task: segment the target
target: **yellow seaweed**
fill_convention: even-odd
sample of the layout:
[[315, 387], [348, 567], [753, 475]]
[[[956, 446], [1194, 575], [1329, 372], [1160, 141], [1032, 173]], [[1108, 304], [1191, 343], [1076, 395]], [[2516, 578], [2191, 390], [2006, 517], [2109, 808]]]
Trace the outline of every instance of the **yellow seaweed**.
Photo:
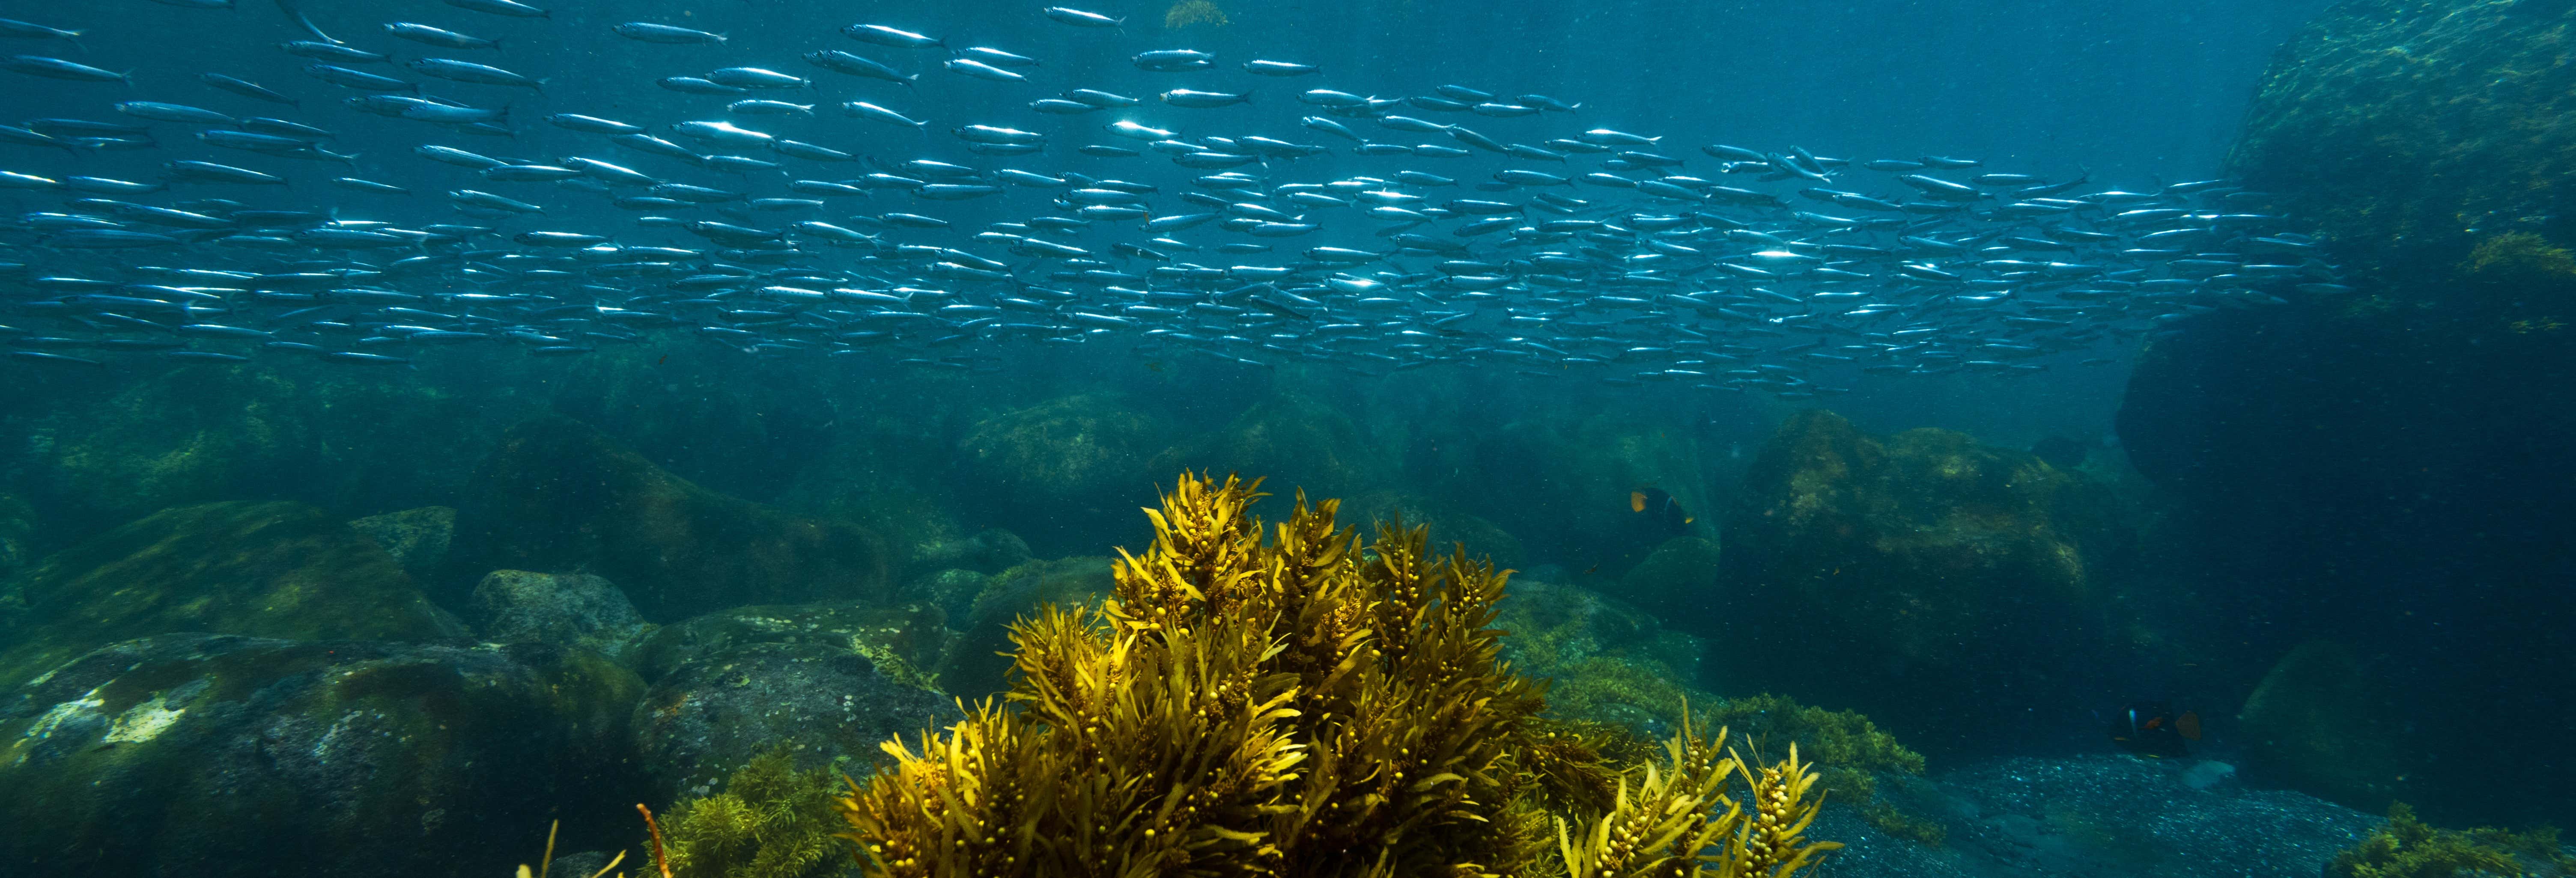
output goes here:
[[836, 802], [868, 873], [887, 876], [1434, 875], [1471, 876], [1789, 876], [1837, 845], [1805, 841], [1815, 775], [1795, 758], [1755, 769], [1685, 720], [1655, 763], [1620, 767], [1602, 753], [1617, 737], [1541, 719], [1545, 684], [1517, 675], [1496, 656], [1502, 632], [1491, 627], [1508, 575], [1463, 554], [1428, 552], [1426, 530], [1381, 523], [1372, 542], [1334, 523], [1338, 502], [1298, 499], [1288, 520], [1269, 526], [1249, 514], [1258, 484], [1185, 475], [1148, 515], [1157, 535], [1144, 554], [1120, 553], [1114, 594], [1097, 609], [1048, 607], [1012, 626], [1015, 666], [1006, 697], [967, 706], [964, 723], [883, 746], [894, 762]]

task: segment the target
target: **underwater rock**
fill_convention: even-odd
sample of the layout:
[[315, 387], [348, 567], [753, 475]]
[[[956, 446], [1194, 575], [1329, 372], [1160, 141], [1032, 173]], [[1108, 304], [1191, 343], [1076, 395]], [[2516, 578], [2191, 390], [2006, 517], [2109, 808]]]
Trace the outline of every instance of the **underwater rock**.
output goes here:
[[671, 620], [737, 605], [877, 598], [887, 590], [892, 559], [883, 539], [848, 522], [806, 518], [701, 488], [612, 443], [595, 428], [567, 418], [545, 417], [517, 425], [477, 471], [459, 508], [457, 547], [450, 568], [593, 572], [619, 584], [647, 620]]
[[1129, 523], [1128, 511], [1151, 500], [1155, 470], [1145, 465], [1167, 442], [1172, 430], [1158, 419], [1122, 405], [1114, 396], [1075, 395], [999, 414], [979, 422], [959, 444], [958, 455], [965, 504], [974, 518], [993, 521], [1052, 546], [1070, 545], [1093, 546], [1115, 539], [1097, 530], [1099, 522]]
[[[2566, 4], [2552, 0], [2498, 3], [2481, 0], [2347, 0], [2329, 7], [2283, 47], [2262, 80], [2227, 168], [2251, 189], [2276, 194], [2278, 207], [2319, 228], [2335, 256], [2377, 288], [2410, 297], [2434, 298], [2458, 292], [2446, 282], [2480, 242], [2518, 231], [2533, 232], [2561, 247], [2576, 242], [2576, 213], [2565, 208], [2576, 195], [2576, 132], [2562, 122], [2576, 112], [2576, 93], [2566, 61]], [[2576, 290], [2576, 270], [2555, 282], [2560, 291]]]
[[1719, 698], [1699, 688], [1704, 641], [1667, 627], [1655, 614], [1582, 588], [1514, 575], [1498, 608], [1497, 627], [1514, 635], [1500, 641], [1501, 656], [1519, 673], [1549, 680], [1549, 716], [1560, 719], [1625, 726], [1647, 739], [1668, 735], [1679, 728], [1685, 704], [1702, 713]]
[[374, 542], [320, 509], [294, 502], [233, 502], [171, 508], [64, 549], [0, 588], [12, 610], [0, 653], [0, 687], [10, 686], [103, 644], [172, 632], [191, 631], [301, 640], [430, 640], [464, 635], [462, 628], [433, 608], [396, 561]]
[[983, 531], [970, 538], [938, 541], [916, 547], [910, 559], [912, 567], [929, 570], [963, 569], [985, 574], [994, 574], [1029, 561], [1032, 557], [1028, 544], [1013, 532], [996, 528]]
[[429, 506], [355, 519], [348, 523], [352, 528], [373, 539], [399, 562], [405, 571], [418, 580], [428, 580], [440, 571], [450, 548], [455, 528], [456, 510], [447, 506]]
[[1615, 588], [1604, 589], [1608, 594], [1643, 607], [1650, 607], [1665, 612], [1689, 612], [1690, 608], [1711, 606], [1719, 585], [1720, 548], [1717, 541], [1697, 536], [1680, 536], [1665, 541], [1619, 579]]
[[625, 594], [606, 578], [583, 574], [551, 574], [503, 569], [486, 575], [472, 593], [480, 636], [495, 643], [537, 642], [584, 648], [615, 660], [625, 660], [651, 626], [642, 620]]
[[947, 618], [964, 619], [971, 614], [976, 597], [989, 585], [992, 577], [984, 572], [971, 569], [952, 568], [937, 571], [912, 581], [905, 586], [905, 593], [918, 596], [938, 607]]
[[2246, 768], [2256, 780], [2290, 787], [2360, 809], [2378, 811], [2409, 791], [2406, 778], [2422, 767], [2404, 754], [2421, 751], [2423, 744], [2407, 731], [2404, 715], [2388, 687], [2348, 649], [2331, 641], [2313, 640], [2296, 647], [2273, 667], [2239, 710], [2240, 736], [2251, 758]]
[[60, 666], [0, 705], [0, 782], [13, 791], [0, 805], [11, 830], [0, 834], [0, 858], [14, 875], [185, 875], [218, 878], [376, 874], [501, 875], [525, 852], [494, 846], [493, 837], [521, 837], [557, 812], [567, 817], [566, 846], [627, 840], [632, 816], [608, 829], [585, 818], [616, 813], [635, 795], [618, 770], [628, 710], [643, 689], [634, 675], [595, 655], [538, 644], [490, 648], [343, 641], [309, 642], [188, 633], [115, 643]]
[[43, 410], [11, 426], [24, 433], [33, 482], [31, 497], [84, 534], [172, 506], [225, 500], [291, 499], [337, 508], [406, 508], [449, 496], [491, 446], [497, 427], [520, 418], [525, 404], [487, 386], [401, 379], [314, 361], [279, 358], [241, 365], [192, 364], [127, 378], [97, 392], [42, 399]]
[[[1859, 709], [1925, 750], [1960, 744], [1974, 712], [1992, 703], [2027, 703], [2071, 691], [2084, 660], [2103, 651], [2112, 599], [2095, 564], [2119, 535], [2097, 517], [2108, 504], [2100, 489], [2023, 452], [1981, 445], [1963, 433], [1920, 428], [1882, 439], [1864, 435], [1838, 414], [1812, 409], [1788, 419], [1745, 474], [1741, 498], [1727, 516], [1718, 613], [1677, 617], [1718, 619], [1717, 656], [1736, 691], [1787, 691], [1806, 701]], [[1830, 660], [1819, 660], [1806, 645], [1833, 644]]]
[[1042, 605], [1095, 605], [1115, 588], [1110, 557], [1080, 556], [1025, 563], [992, 577], [963, 618], [962, 634], [941, 677], [946, 690], [970, 699], [1005, 689], [1004, 674], [1013, 664], [1002, 654], [1012, 649], [1008, 628], [1022, 617], [1034, 615]]
[[797, 767], [808, 770], [850, 759], [864, 765], [881, 742], [897, 734], [911, 735], [958, 719], [953, 700], [937, 688], [937, 670], [952, 648], [939, 611], [925, 605], [889, 608], [862, 603], [738, 607], [665, 626], [646, 639], [640, 651], [643, 674], [654, 685], [633, 711], [633, 745], [660, 801], [708, 795], [713, 785], [766, 749], [783, 746], [795, 752]]
[[[1256, 402], [1221, 429], [1177, 443], [1154, 457], [1149, 472], [1264, 473], [1263, 489], [1288, 499], [1301, 489], [1314, 498], [1357, 496], [1386, 484], [1385, 470], [1392, 455], [1384, 454], [1345, 412], [1307, 395], [1282, 392]], [[1133, 518], [1120, 509], [1120, 524], [1132, 523]], [[1147, 482], [1145, 498], [1150, 502], [1152, 482]]]

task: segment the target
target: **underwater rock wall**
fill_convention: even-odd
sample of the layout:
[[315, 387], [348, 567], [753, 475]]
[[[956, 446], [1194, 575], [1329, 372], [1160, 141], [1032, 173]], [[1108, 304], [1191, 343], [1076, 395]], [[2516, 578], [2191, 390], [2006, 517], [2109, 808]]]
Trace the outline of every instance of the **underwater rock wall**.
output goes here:
[[[2324, 234], [2325, 257], [2349, 267], [2356, 293], [2272, 310], [2202, 313], [2151, 339], [2140, 358], [2118, 416], [2118, 433], [2132, 460], [2175, 504], [2151, 551], [2198, 612], [2194, 640], [2209, 691], [2244, 700], [2299, 643], [2322, 637], [2353, 645], [2387, 694], [2384, 704], [2303, 707], [2313, 717], [2370, 711], [2397, 715], [2429, 749], [2407, 795], [2437, 820], [2464, 822], [2576, 821], [2562, 790], [2576, 787], [2576, 763], [2555, 755], [2576, 709], [2562, 694], [2576, 689], [2576, 597], [2553, 585], [2576, 577], [2576, 552], [2561, 524], [2576, 515], [2576, 410], [2565, 403], [2576, 374], [2576, 214], [2569, 213], [2576, 160], [2576, 66], [2568, 63], [2572, 7], [2561, 0], [2511, 2], [2348, 0], [2324, 13], [2277, 55], [2230, 160], [2230, 171]], [[2360, 801], [2394, 777], [2336, 781], [2288, 750], [2249, 763], [2246, 778]]]

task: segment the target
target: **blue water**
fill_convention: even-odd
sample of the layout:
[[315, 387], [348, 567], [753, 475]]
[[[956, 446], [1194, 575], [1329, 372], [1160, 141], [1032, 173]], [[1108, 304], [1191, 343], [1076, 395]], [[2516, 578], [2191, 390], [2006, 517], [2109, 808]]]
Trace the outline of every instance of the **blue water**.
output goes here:
[[[2228, 179], [2227, 157], [2274, 53], [2327, 3], [1202, 1], [1095, 7], [1122, 27], [1072, 28], [1020, 3], [582, 2], [521, 18], [442, 3], [241, 0], [229, 9], [127, 0], [0, 9], [80, 36], [0, 45], [125, 77], [0, 73], [1, 171], [0, 269], [0, 641], [13, 772], [79, 818], [4, 840], [0, 873], [319, 874], [383, 855], [365, 836], [393, 825], [440, 845], [563, 818], [583, 850], [641, 849], [625, 805], [686, 800], [763, 739], [812, 743], [784, 722], [707, 750], [663, 749], [635, 730], [717, 697], [679, 682], [737, 659], [639, 658], [653, 634], [519, 637], [478, 584], [495, 568], [606, 576], [624, 622], [680, 631], [748, 605], [938, 606], [954, 639], [1026, 594], [955, 589], [1145, 543], [1140, 508], [1181, 468], [1271, 467], [1277, 507], [1299, 486], [1348, 496], [1360, 516], [1401, 510], [1520, 568], [1536, 593], [1592, 595], [1651, 623], [1605, 650], [1683, 643], [1665, 684], [1724, 699], [1776, 692], [1869, 715], [1932, 761], [1931, 780], [1888, 780], [1896, 806], [1953, 828], [1950, 849], [1892, 838], [1839, 811], [1853, 872], [2115, 874], [2242, 854], [2247, 874], [2310, 874], [2397, 798], [2423, 802], [2438, 824], [2527, 824], [2576, 815], [2562, 791], [2482, 799], [2480, 776], [2512, 758], [2385, 753], [2495, 721], [2524, 749], [2565, 721], [2561, 673], [2514, 676], [2522, 663], [2565, 662], [2554, 554], [2464, 550], [2489, 539], [2527, 548], [2563, 531], [2469, 464], [2422, 492], [2303, 490], [2244, 464], [2324, 436], [2419, 430], [2406, 411], [2345, 423], [2326, 402], [2263, 434], [2264, 404], [2334, 368], [2296, 347], [2355, 285], [2305, 218]], [[244, 634], [412, 659], [462, 681], [497, 641], [600, 659], [634, 682], [596, 725], [492, 719], [541, 751], [521, 790], [466, 767], [526, 756], [501, 745], [421, 770], [414, 798], [385, 763], [284, 754], [305, 675], [153, 693], [167, 701], [229, 693], [178, 713], [99, 714], [115, 664], [198, 668], [165, 638]], [[592, 158], [732, 198], [621, 210], [642, 188], [504, 181], [418, 153], [444, 146], [540, 171]], [[305, 68], [321, 62], [395, 78], [507, 119], [484, 132], [364, 113]], [[318, 545], [349, 547], [392, 585], [355, 617], [429, 619], [397, 636], [315, 628], [279, 582], [338, 596]], [[249, 529], [129, 545], [180, 509], [288, 500], [327, 532], [272, 559]], [[132, 100], [314, 125], [338, 159], [221, 150]], [[691, 151], [779, 164], [736, 171], [631, 151], [545, 119], [563, 112], [630, 122]], [[742, 65], [811, 79], [805, 88], [680, 95], [654, 81]], [[842, 163], [688, 138], [674, 124], [717, 120], [849, 154]], [[189, 182], [127, 195], [73, 177], [154, 184], [191, 159], [274, 174], [285, 186]], [[2102, 734], [2138, 709], [2208, 725], [2163, 751]], [[399, 862], [434, 875], [536, 856], [516, 838]], [[542, 88], [450, 82], [402, 66], [425, 56], [498, 66]], [[940, 69], [973, 45], [1036, 58], [1002, 83]], [[297, 58], [295, 10], [327, 36], [394, 64]], [[841, 49], [919, 76], [908, 85], [840, 74], [801, 58]], [[500, 40], [498, 50], [435, 48], [385, 34], [399, 20]], [[1320, 115], [1381, 144], [1437, 144], [1465, 155], [1375, 155], [1299, 119]], [[722, 34], [711, 46], [642, 43], [611, 30], [641, 20]], [[1142, 104], [1063, 116], [1028, 106], [1083, 88]], [[1034, 132], [1040, 151], [979, 153], [960, 127]], [[857, 22], [932, 35], [937, 48], [873, 46], [840, 33]], [[432, 550], [370, 515], [443, 508]], [[2504, 593], [2468, 611], [2410, 584], [2441, 577]], [[1211, 70], [1150, 73], [1129, 59], [1174, 48], [1211, 53]], [[155, 782], [215, 804], [214, 829], [192, 834]], [[2433, 462], [2357, 452], [2322, 469], [2379, 475]], [[161, 236], [129, 250], [82, 246], [74, 223]], [[1478, 149], [1474, 132], [1511, 145], [1577, 139], [1556, 161]], [[203, 84], [203, 72], [244, 78], [298, 99], [268, 104]], [[1441, 88], [1488, 94], [1506, 116], [1438, 110]], [[235, 820], [268, 854], [210, 863]], [[450, 190], [493, 192], [543, 213], [454, 206]], [[269, 785], [343, 791], [279, 806], [239, 792]], [[152, 782], [122, 759], [225, 766]], [[789, 706], [818, 694], [745, 671], [740, 681]], [[1232, 107], [1171, 106], [1173, 88], [1249, 95]], [[742, 97], [811, 105], [811, 114], [727, 114]], [[1313, 88], [1390, 101], [1368, 112], [1330, 112]], [[916, 130], [839, 111], [862, 100], [927, 123]], [[388, 240], [356, 250], [310, 246], [334, 228]], [[1175, 131], [1162, 145], [1104, 132], [1118, 120]], [[908, 185], [994, 186], [961, 201], [914, 196]], [[148, 126], [119, 144], [59, 119]], [[1308, 77], [1254, 76], [1250, 59], [1316, 65]], [[1471, 133], [1393, 130], [1369, 116], [1416, 117]], [[2125, 796], [2154, 831], [2106, 829]], [[1619, 187], [1513, 177], [1622, 173]], [[586, 251], [514, 235], [595, 234]], [[345, 175], [411, 190], [387, 195], [332, 183]], [[368, 751], [394, 763], [448, 745]], [[1785, 672], [1758, 653], [1813, 655]]]

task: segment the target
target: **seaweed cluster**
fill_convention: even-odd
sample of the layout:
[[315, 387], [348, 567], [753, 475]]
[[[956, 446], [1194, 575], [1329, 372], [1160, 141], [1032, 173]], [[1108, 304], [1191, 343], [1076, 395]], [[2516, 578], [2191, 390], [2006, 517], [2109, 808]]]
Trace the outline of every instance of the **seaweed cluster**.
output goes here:
[[1921, 775], [1925, 768], [1925, 759], [1856, 711], [1835, 711], [1800, 704], [1785, 695], [1765, 694], [1728, 700], [1710, 713], [1707, 721], [1735, 729], [1756, 747], [1784, 745], [1797, 748], [1815, 759], [1823, 787], [1843, 802], [1854, 806], [1869, 824], [1894, 836], [1936, 845], [1945, 840], [1946, 830], [1939, 824], [1905, 812], [1878, 794], [1877, 775], [1881, 772], [1899, 776]]
[[780, 746], [760, 754], [730, 776], [723, 792], [681, 802], [662, 817], [653, 859], [661, 874], [675, 878], [820, 878], [847, 870], [831, 806], [837, 784], [831, 771], [797, 771], [792, 752]]
[[1657, 764], [1616, 768], [1581, 731], [1540, 721], [1545, 684], [1516, 675], [1496, 657], [1501, 632], [1491, 627], [1507, 576], [1457, 550], [1444, 557], [1426, 551], [1426, 530], [1382, 523], [1370, 544], [1334, 522], [1338, 502], [1298, 503], [1269, 534], [1248, 512], [1258, 485], [1185, 475], [1150, 515], [1156, 541], [1142, 556], [1121, 552], [1114, 594], [1099, 609], [1050, 607], [1014, 625], [1015, 669], [1005, 701], [985, 700], [949, 731], [884, 745], [895, 761], [837, 803], [864, 863], [884, 876], [1117, 875], [1790, 876], [1836, 845], [1802, 838], [1816, 811], [1815, 776], [1795, 755], [1771, 767], [1750, 766], [1685, 720]]
[[2449, 878], [2479, 875], [2526, 876], [2576, 876], [2576, 858], [2561, 850], [2556, 829], [2544, 828], [2522, 833], [2483, 827], [2464, 831], [2435, 828], [2418, 820], [2408, 804], [2391, 804], [2388, 823], [2357, 845], [2340, 853], [2324, 871], [2326, 878]]

